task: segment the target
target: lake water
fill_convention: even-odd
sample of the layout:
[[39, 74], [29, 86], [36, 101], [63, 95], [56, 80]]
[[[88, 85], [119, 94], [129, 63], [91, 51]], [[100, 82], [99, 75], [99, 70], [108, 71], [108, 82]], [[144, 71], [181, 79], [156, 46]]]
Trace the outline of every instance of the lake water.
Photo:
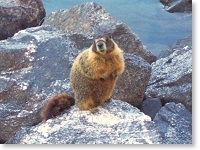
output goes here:
[[[163, 6], [159, 3], [159, 0], [92, 0], [100, 5], [111, 15], [117, 19], [123, 22], [139, 37], [142, 42], [154, 55], [158, 56], [161, 50], [167, 49], [166, 48], [175, 42], [179, 39], [192, 34], [192, 14], [182, 13], [169, 13], [163, 10]], [[88, 0], [43, 0], [44, 6], [48, 17], [51, 12], [55, 12], [61, 9], [68, 9], [78, 4], [89, 2]]]

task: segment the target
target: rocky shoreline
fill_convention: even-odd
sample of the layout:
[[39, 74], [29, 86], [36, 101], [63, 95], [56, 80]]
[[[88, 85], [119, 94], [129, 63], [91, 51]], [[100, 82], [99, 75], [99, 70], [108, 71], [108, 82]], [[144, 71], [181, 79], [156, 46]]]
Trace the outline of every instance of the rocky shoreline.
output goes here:
[[[109, 144], [192, 144], [192, 35], [184, 37], [162, 52], [158, 59], [144, 46], [137, 35], [133, 32], [122, 22], [109, 15], [100, 5], [91, 2], [75, 6], [67, 10], [61, 10], [52, 14], [45, 20], [41, 26], [27, 28], [23, 30], [17, 31], [14, 35], [7, 39], [0, 41], [0, 97], [0, 143], [13, 144], [77, 144], [81, 143], [96, 144], [96, 143]], [[124, 51], [126, 68], [123, 74], [119, 79], [112, 97], [113, 101], [101, 106], [98, 114], [92, 114], [88, 111], [80, 111], [74, 106], [55, 119], [51, 119], [45, 123], [41, 121], [39, 114], [44, 103], [53, 95], [62, 92], [73, 94], [69, 81], [69, 72], [74, 59], [82, 50], [90, 46], [93, 38], [97, 32], [111, 32], [115, 41]]]

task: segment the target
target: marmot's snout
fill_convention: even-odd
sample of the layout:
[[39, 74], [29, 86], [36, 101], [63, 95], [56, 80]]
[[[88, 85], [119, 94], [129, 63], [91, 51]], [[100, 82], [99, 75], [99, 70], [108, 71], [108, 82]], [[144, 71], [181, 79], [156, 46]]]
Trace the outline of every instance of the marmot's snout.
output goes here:
[[97, 51], [98, 51], [103, 54], [105, 54], [107, 49], [106, 48], [106, 43], [103, 41], [99, 41], [96, 43]]
[[102, 48], [104, 43], [102, 42], [98, 42], [97, 46], [98, 46], [100, 50]]

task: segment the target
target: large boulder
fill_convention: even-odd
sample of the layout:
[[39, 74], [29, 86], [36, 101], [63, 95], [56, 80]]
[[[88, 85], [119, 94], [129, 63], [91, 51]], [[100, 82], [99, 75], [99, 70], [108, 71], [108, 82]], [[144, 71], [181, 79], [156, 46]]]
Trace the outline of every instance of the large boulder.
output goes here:
[[188, 109], [192, 112], [192, 47], [190, 44], [179, 49], [177, 49], [170, 55], [168, 57], [162, 58], [151, 64], [152, 68], [152, 72], [149, 83], [148, 84], [146, 92], [147, 96], [152, 97], [156, 97], [161, 99], [163, 104], [170, 102], [181, 103]]
[[107, 103], [100, 107], [98, 113], [93, 114], [89, 111], [80, 111], [73, 106], [70, 110], [66, 111], [63, 115], [59, 116], [55, 119], [49, 119], [46, 123], [43, 122], [33, 127], [29, 127], [23, 128], [12, 138], [5, 143], [10, 144], [161, 144], [163, 139], [161, 139], [154, 122], [151, 121], [150, 117], [143, 114], [136, 108], [132, 106], [125, 102], [118, 100], [114, 100], [111, 102]]
[[44, 102], [51, 96], [60, 92], [66, 92], [70, 94], [71, 90], [69, 86], [69, 76], [71, 64], [70, 57], [72, 54], [69, 52], [76, 51], [74, 44], [64, 35], [58, 33], [54, 28], [47, 26], [40, 26], [23, 30], [19, 32], [9, 39], [0, 41], [0, 111], [0, 140], [5, 141], [13, 136], [14, 132], [22, 126], [27, 126], [38, 124], [41, 120], [39, 114], [41, 108]]
[[79, 49], [83, 49], [90, 46], [92, 39], [98, 34], [103, 34], [108, 32], [112, 33], [113, 37], [116, 42], [126, 53], [130, 53], [141, 57], [149, 63], [155, 62], [156, 58], [142, 43], [139, 39], [136, 34], [135, 34], [122, 22], [116, 19], [107, 13], [101, 6], [97, 4], [92, 2], [88, 2], [88, 3], [77, 5], [70, 9], [57, 11], [50, 14], [45, 20], [43, 24], [46, 25], [50, 25], [55, 27], [63, 33], [72, 35], [71, 38], [77, 44]]
[[125, 62], [125, 69], [124, 73], [120, 76], [118, 80], [115, 88], [113, 92], [113, 98], [118, 99], [125, 101], [134, 106], [139, 107], [141, 104], [144, 98], [144, 94], [146, 90], [151, 74], [151, 65], [145, 61], [145, 60], [140, 57], [134, 55], [132, 54], [126, 53], [124, 54]]
[[39, 25], [43, 20], [46, 14], [44, 9], [43, 4], [41, 0], [0, 0], [0, 40], [5, 39], [12, 36], [17, 32], [20, 30], [30, 27], [33, 27]]
[[157, 127], [159, 133], [160, 133], [163, 140], [163, 144], [192, 144], [192, 115], [181, 103], [175, 104], [173, 101], [172, 103], [168, 103], [163, 107], [162, 107], [156, 115], [153, 121], [154, 121]]

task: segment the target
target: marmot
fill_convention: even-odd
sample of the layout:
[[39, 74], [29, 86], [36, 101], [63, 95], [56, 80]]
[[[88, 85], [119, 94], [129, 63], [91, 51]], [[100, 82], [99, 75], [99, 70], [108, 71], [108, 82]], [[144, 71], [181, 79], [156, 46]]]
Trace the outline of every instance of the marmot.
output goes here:
[[[98, 106], [104, 104], [104, 102], [109, 101], [117, 80], [119, 76], [123, 73], [125, 66], [124, 61], [123, 52], [114, 41], [109, 33], [107, 36], [100, 37], [96, 38], [90, 48], [85, 50], [76, 57], [72, 66], [70, 74], [70, 81], [72, 88], [74, 92], [75, 100], [75, 105], [81, 110], [85, 110], [96, 111]], [[47, 103], [42, 110], [41, 115], [42, 120], [45, 121], [50, 118], [53, 118], [60, 114], [60, 112], [74, 104], [74, 98], [64, 93], [55, 96], [50, 99]]]

